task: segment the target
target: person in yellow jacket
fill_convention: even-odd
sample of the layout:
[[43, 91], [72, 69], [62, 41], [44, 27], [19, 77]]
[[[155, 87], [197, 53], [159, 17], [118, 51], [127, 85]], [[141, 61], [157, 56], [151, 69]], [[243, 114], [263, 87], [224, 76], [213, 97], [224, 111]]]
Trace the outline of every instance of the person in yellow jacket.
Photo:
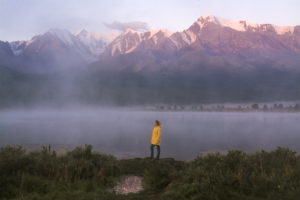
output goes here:
[[161, 137], [161, 122], [157, 120], [155, 120], [155, 124], [152, 135], [150, 150], [151, 150], [151, 157], [149, 158], [153, 158], [154, 151], [154, 147], [157, 147], [157, 154], [156, 159], [159, 159], [160, 155], [160, 151]]

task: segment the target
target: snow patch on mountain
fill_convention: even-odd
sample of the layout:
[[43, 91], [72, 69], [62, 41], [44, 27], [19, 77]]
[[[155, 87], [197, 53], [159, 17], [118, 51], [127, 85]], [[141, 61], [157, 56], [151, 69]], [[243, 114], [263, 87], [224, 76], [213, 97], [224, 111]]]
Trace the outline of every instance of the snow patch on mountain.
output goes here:
[[173, 39], [170, 37], [169, 36], [170, 41], [174, 44], [177, 50], [181, 49], [180, 48], [180, 45]]
[[168, 38], [174, 33], [170, 31], [165, 29], [155, 29], [144, 32], [142, 32], [130, 29], [127, 29], [122, 33], [114, 40], [111, 43], [107, 51], [109, 55], [124, 54], [130, 53], [131, 52], [135, 50], [141, 42], [145, 41], [152, 40], [155, 45], [157, 45], [160, 40], [164, 38]]
[[187, 38], [185, 33], [184, 32], [180, 32], [181, 37], [185, 43], [190, 44], [191, 44], [191, 41]]
[[153, 37], [156, 33], [160, 31], [159, 29], [155, 29], [147, 31], [144, 35], [145, 38], [143, 39], [149, 39]]
[[111, 49], [109, 53], [111, 55], [128, 53], [134, 50], [140, 42], [142, 39], [142, 32], [136, 31], [131, 29], [127, 29], [117, 37], [110, 43], [110, 49]]
[[207, 24], [207, 22], [215, 23], [216, 24], [224, 27], [228, 27], [235, 30], [240, 31], [246, 31], [248, 26], [255, 27], [259, 27], [259, 24], [247, 22], [248, 21], [238, 21], [222, 18], [211, 15], [202, 15], [197, 21], [197, 22], [201, 28]]
[[214, 16], [214, 15], [207, 14], [202, 16], [198, 19], [196, 23], [202, 28], [209, 22], [225, 27], [228, 27], [235, 30], [240, 31], [255, 30], [253, 31], [259, 30], [260, 26], [262, 30], [266, 31], [267, 30], [265, 25], [271, 25], [274, 29], [277, 34], [282, 35], [288, 33], [293, 33], [295, 27], [291, 26], [279, 26], [271, 24], [262, 24], [254, 23], [243, 20], [238, 21], [234, 20], [227, 19]]
[[185, 35], [185, 41], [188, 41], [187, 44], [190, 44], [196, 41], [197, 37], [197, 35], [192, 32], [193, 31], [187, 30], [185, 32], [184, 30], [184, 35], [185, 33], [188, 37], [188, 39]]
[[273, 25], [274, 28], [277, 33], [277, 34], [282, 35], [288, 33], [289, 33], [293, 34], [294, 32], [295, 27], [293, 26], [281, 26]]
[[137, 31], [129, 28], [127, 29], [122, 33], [121, 34], [121, 35], [134, 34], [138, 34], [139, 35], [143, 32]]
[[82, 29], [80, 30], [75, 32], [74, 35], [77, 38], [87, 47], [92, 54], [97, 55], [99, 56], [104, 50], [107, 45], [114, 39], [115, 35], [106, 35], [98, 33], [93, 32], [89, 32], [84, 29]]
[[166, 29], [160, 29], [159, 32], [161, 32], [164, 36], [169, 37], [175, 32], [170, 31]]
[[23, 46], [26, 46], [26, 41], [13, 41], [15, 42], [10, 42], [9, 44], [12, 51], [14, 55], [21, 55], [23, 52]]
[[[96, 61], [105, 48], [112, 40], [116, 38], [117, 34], [110, 34], [106, 35], [93, 32], [89, 32], [84, 29], [77, 31], [73, 34], [67, 30], [61, 29], [51, 29], [43, 34], [34, 36], [31, 40], [25, 41], [18, 41], [10, 42], [11, 49], [15, 55], [19, 56], [23, 54], [24, 50], [33, 44], [38, 42], [42, 41], [50, 36], [51, 38], [55, 38], [64, 44], [66, 48], [72, 49], [83, 55], [88, 62]], [[40, 51], [37, 48], [36, 51]]]

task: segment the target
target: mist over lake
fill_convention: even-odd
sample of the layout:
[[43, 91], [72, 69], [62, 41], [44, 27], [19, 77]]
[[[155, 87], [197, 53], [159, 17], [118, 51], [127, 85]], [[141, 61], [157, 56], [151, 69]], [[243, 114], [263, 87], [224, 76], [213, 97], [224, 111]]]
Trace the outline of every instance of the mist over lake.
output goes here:
[[0, 145], [3, 146], [10, 144], [18, 144], [26, 146], [57, 145], [61, 147], [68, 146], [75, 146], [87, 144], [92, 144], [95, 150], [116, 155], [118, 157], [144, 157], [149, 156], [150, 141], [153, 128], [153, 122], [157, 119], [162, 122], [162, 130], [161, 157], [173, 157], [177, 159], [187, 160], [191, 159], [200, 154], [213, 151], [218, 151], [225, 152], [230, 149], [239, 149], [252, 152], [261, 149], [269, 150], [281, 146], [288, 147], [296, 151], [300, 151], [299, 143], [300, 139], [300, 113], [294, 113], [236, 112], [199, 112], [177, 111], [145, 111], [130, 109], [79, 108], [75, 109], [38, 109], [26, 110], [22, 109], [16, 110], [0, 110]]

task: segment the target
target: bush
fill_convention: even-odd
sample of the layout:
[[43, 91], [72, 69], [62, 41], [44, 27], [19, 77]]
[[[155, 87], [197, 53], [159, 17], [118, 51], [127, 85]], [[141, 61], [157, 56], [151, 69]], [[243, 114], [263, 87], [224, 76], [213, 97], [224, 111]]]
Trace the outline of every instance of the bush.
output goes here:
[[300, 158], [292, 151], [286, 148], [279, 147], [275, 150], [270, 152], [262, 151], [251, 154], [247, 154], [239, 150], [229, 151], [225, 156], [218, 153], [205, 155], [207, 156], [198, 157], [190, 163], [190, 167], [186, 172], [184, 176], [185, 178], [179, 182], [172, 182], [164, 195], [176, 194], [180, 193], [184, 198], [191, 199], [262, 199], [291, 199], [299, 193], [300, 189]]
[[[112, 156], [91, 151], [93, 146], [87, 145], [83, 147], [79, 147], [61, 156], [57, 156], [55, 152], [45, 149], [28, 153], [20, 147], [9, 146], [0, 148], [0, 199], [94, 199], [183, 199], [203, 199], [214, 200], [231, 199], [260, 200], [264, 199], [269, 200], [274, 199], [293, 200], [298, 198], [300, 194], [300, 156], [289, 149], [280, 147], [269, 152], [263, 150], [250, 154], [237, 150], [231, 150], [226, 154], [214, 153], [200, 156], [189, 162], [177, 161], [170, 159], [152, 160], [139, 158], [133, 159], [117, 160]], [[132, 194], [125, 196], [115, 194], [112, 189], [116, 182], [126, 175], [137, 175], [143, 177], [143, 186], [145, 190], [137, 194]]]

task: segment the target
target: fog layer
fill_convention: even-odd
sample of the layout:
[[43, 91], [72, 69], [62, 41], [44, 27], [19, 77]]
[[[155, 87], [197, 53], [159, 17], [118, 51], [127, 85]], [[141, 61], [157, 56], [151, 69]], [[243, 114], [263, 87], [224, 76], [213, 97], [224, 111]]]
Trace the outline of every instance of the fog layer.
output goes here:
[[300, 139], [300, 114], [294, 113], [244, 113], [188, 112], [162, 112], [146, 111], [112, 110], [96, 108], [88, 108], [90, 109], [40, 110], [4, 110], [0, 111], [0, 145], [17, 144], [28, 145], [26, 146], [48, 144], [66, 146], [72, 146], [88, 144], [92, 144], [96, 150], [106, 153], [111, 153], [123, 157], [145, 157], [149, 155], [150, 142], [154, 120], [159, 119], [162, 123], [162, 130], [161, 157], [173, 157], [177, 159], [189, 160], [202, 153], [218, 150], [224, 152], [230, 149], [241, 149], [247, 151], [253, 151], [261, 149], [271, 149], [281, 146], [289, 147], [295, 150], [300, 151], [299, 143]]

